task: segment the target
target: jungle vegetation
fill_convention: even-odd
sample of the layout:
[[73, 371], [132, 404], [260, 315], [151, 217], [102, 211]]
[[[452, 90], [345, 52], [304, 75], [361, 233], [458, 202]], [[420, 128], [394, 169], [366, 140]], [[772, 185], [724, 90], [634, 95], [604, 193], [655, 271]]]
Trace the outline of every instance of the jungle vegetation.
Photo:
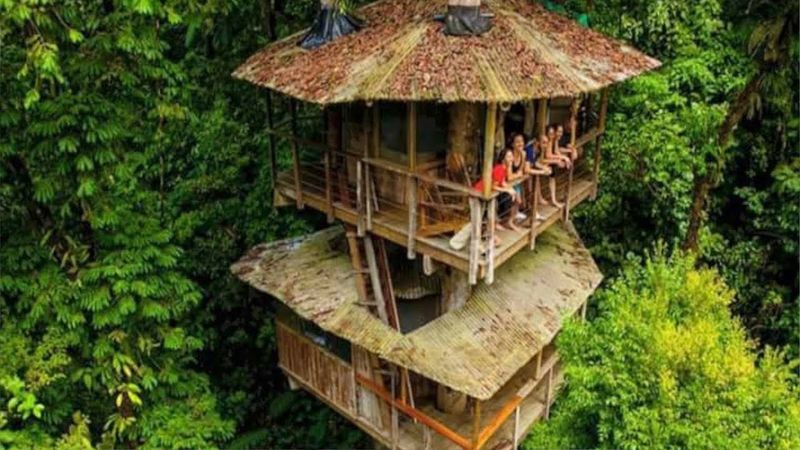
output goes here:
[[[0, 448], [365, 448], [366, 437], [310, 396], [290, 391], [277, 368], [270, 305], [232, 277], [228, 266], [254, 244], [309, 232], [325, 223], [314, 213], [272, 208], [266, 145], [264, 92], [229, 77], [233, 69], [256, 50], [311, 23], [317, 0], [0, 0], [0, 377]], [[800, 232], [800, 182], [797, 2], [776, 0], [571, 0], [543, 2], [547, 7], [630, 43], [665, 62], [663, 68], [627, 83], [612, 92], [599, 199], [577, 210], [574, 220], [608, 279], [594, 299], [589, 325], [570, 324], [558, 342], [565, 359], [569, 382], [548, 423], [537, 427], [525, 447], [704, 448], [799, 448], [800, 420], [797, 369], [800, 317], [798, 306], [798, 236]], [[278, 121], [287, 116], [286, 105], [278, 103]]]

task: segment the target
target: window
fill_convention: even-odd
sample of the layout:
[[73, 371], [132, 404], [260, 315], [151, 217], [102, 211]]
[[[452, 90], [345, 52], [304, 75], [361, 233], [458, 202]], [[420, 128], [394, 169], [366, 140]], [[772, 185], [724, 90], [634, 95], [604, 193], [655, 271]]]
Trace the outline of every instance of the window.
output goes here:
[[448, 143], [448, 127], [449, 121], [447, 104], [428, 102], [417, 103], [417, 132], [416, 141], [418, 160], [422, 162], [429, 161], [445, 157]]
[[405, 103], [397, 102], [384, 102], [379, 104], [380, 128], [380, 143], [379, 156], [383, 158], [398, 162], [406, 163], [408, 161], [407, 142], [407, 109]]

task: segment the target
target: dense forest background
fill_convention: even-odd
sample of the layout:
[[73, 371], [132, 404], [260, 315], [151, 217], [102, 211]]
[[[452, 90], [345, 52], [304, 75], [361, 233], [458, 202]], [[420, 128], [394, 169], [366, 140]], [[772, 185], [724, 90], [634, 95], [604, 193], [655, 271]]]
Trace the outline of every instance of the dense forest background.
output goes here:
[[[290, 391], [276, 367], [270, 306], [229, 275], [228, 266], [254, 244], [308, 232], [324, 223], [314, 213], [272, 208], [266, 147], [264, 91], [230, 78], [232, 70], [259, 47], [311, 24], [317, 0], [0, 0], [0, 447], [139, 448], [348, 448], [369, 446], [366, 437], [310, 396]], [[599, 200], [576, 211], [575, 222], [608, 279], [594, 299], [591, 325], [570, 324], [559, 342], [570, 382], [548, 423], [538, 427], [526, 447], [585, 447], [798, 448], [800, 444], [797, 365], [800, 320], [798, 305], [798, 236], [800, 232], [800, 182], [797, 1], [773, 0], [572, 0], [544, 3], [549, 8], [630, 43], [665, 62], [663, 68], [619, 87], [612, 93]], [[288, 113], [280, 103], [278, 121]]]

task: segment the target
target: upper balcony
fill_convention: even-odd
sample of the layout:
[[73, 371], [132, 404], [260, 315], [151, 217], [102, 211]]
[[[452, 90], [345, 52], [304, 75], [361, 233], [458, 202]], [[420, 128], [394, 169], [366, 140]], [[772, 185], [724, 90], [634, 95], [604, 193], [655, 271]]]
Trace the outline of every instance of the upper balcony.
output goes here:
[[[495, 270], [522, 249], [534, 249], [538, 235], [559, 220], [569, 220], [570, 210], [597, 193], [601, 138], [606, 114], [607, 90], [582, 97], [557, 99], [507, 105], [378, 102], [370, 105], [359, 103], [330, 106], [324, 110], [324, 142], [315, 141], [298, 134], [298, 110], [293, 100], [288, 130], [270, 128], [271, 138], [286, 139], [293, 157], [290, 169], [276, 173], [274, 190], [276, 205], [294, 204], [299, 208], [310, 207], [326, 214], [329, 221], [340, 220], [352, 226], [359, 235], [369, 232], [406, 248], [409, 259], [421, 253], [428, 268], [433, 260], [467, 273], [472, 284], [481, 279], [492, 284]], [[483, 177], [489, 177], [495, 152], [504, 136], [516, 132], [539, 135], [550, 124], [567, 124], [567, 132], [575, 136], [570, 143], [579, 149], [580, 156], [570, 170], [557, 171], [555, 175], [555, 198], [565, 206], [560, 208], [539, 203], [536, 193], [541, 191], [544, 199], [551, 198], [549, 176], [528, 176], [513, 183], [520, 184], [523, 200], [521, 212], [528, 217], [520, 222], [521, 231], [497, 230], [494, 224], [508, 220], [508, 210], [498, 214], [498, 193], [477, 191], [472, 185]], [[498, 237], [499, 245], [488, 245]], [[273, 153], [273, 168], [277, 167]]]

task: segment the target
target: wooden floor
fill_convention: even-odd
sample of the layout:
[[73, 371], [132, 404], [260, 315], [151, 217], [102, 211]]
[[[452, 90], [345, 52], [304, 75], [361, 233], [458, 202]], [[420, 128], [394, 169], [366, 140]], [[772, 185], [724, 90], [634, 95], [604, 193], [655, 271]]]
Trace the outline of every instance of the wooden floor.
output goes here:
[[[379, 211], [374, 211], [371, 232], [402, 246], [408, 246], [408, 210], [402, 205], [382, 202]], [[469, 267], [469, 249], [454, 250], [449, 244], [450, 234], [431, 237], [416, 236], [416, 252], [429, 256], [433, 259], [466, 272]], [[328, 205], [325, 192], [324, 173], [319, 165], [303, 165], [301, 169], [301, 185], [303, 205], [327, 213]], [[499, 267], [519, 251], [530, 246], [531, 235], [527, 227], [520, 232], [501, 230], [497, 233], [502, 242], [495, 252], [495, 268]], [[357, 225], [358, 215], [355, 207], [356, 189], [351, 185], [334, 188], [332, 203], [334, 218], [353, 225]], [[584, 165], [579, 171], [576, 167], [571, 193], [571, 211], [592, 195], [593, 188], [593, 176], [590, 170]], [[538, 222], [535, 235], [539, 235], [563, 217], [563, 210], [552, 206], [540, 206], [540, 213], [542, 220]], [[294, 178], [292, 172], [281, 172], [277, 180], [277, 190], [283, 197], [296, 201]], [[566, 196], [567, 183], [564, 175], [557, 180], [557, 197], [561, 202]], [[542, 186], [545, 197], [549, 197], [546, 177], [542, 177]], [[486, 268], [481, 266], [481, 277]]]

